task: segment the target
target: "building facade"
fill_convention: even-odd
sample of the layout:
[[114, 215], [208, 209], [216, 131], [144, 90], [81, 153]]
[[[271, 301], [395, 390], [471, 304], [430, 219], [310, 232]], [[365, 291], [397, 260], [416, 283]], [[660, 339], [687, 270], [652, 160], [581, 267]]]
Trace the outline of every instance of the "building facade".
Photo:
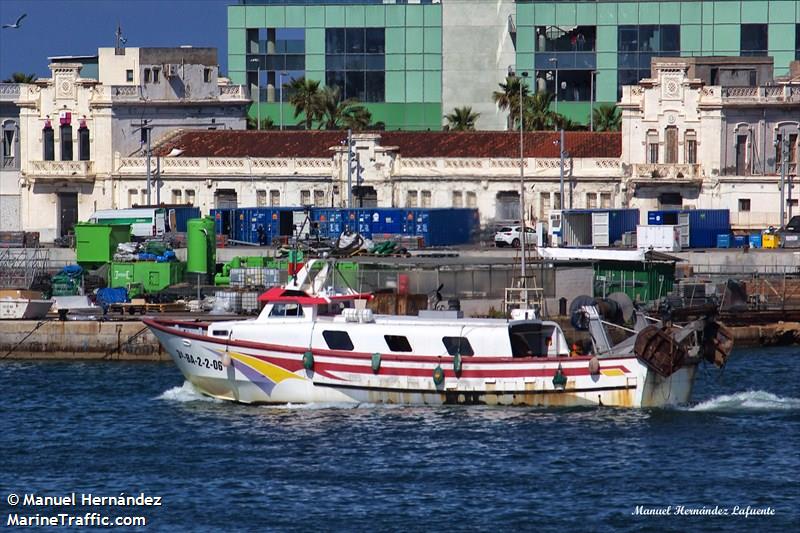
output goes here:
[[[700, 208], [730, 209], [732, 227], [740, 229], [758, 229], [785, 224], [793, 211], [797, 215], [797, 163], [800, 156], [798, 137], [800, 126], [800, 62], [793, 63], [793, 75], [760, 87], [707, 85], [699, 78], [689, 77], [688, 72], [696, 66], [691, 61], [676, 59], [653, 60], [653, 74], [636, 85], [623, 87], [622, 108], [622, 147], [624, 202], [643, 209]], [[748, 71], [753, 70], [743, 63], [736, 70]], [[782, 197], [784, 204], [784, 221], [780, 219]]]
[[155, 159], [151, 169], [152, 186], [120, 191], [113, 178], [117, 157], [145, 154], [148, 134], [153, 143], [183, 127], [210, 129], [245, 129], [245, 108], [251, 103], [246, 88], [218, 79], [216, 50], [197, 48], [162, 49], [158, 48], [99, 49], [97, 78], [82, 77], [82, 63], [60, 58], [50, 64], [52, 76], [18, 87], [13, 103], [19, 109], [19, 174], [16, 185], [20, 208], [20, 225], [27, 231], [38, 231], [44, 243], [68, 234], [75, 222], [88, 219], [96, 210], [119, 207], [118, 196], [140, 204], [164, 202], [156, 175]]
[[0, 231], [20, 231], [20, 211], [21, 207], [19, 190], [20, 168], [20, 150], [19, 109], [16, 104], [23, 85], [12, 83], [0, 83], [0, 134], [2, 138], [0, 142]]
[[728, 56], [773, 57], [776, 75], [787, 74], [790, 61], [800, 58], [800, 0], [658, 1], [406, 0], [242, 0], [228, 9], [228, 53], [230, 76], [233, 82], [260, 87], [261, 114], [279, 124], [281, 108], [286, 125], [297, 121], [280, 88], [287, 80], [303, 76], [316, 79], [366, 103], [376, 121], [384, 122], [387, 129], [441, 130], [444, 115], [456, 107], [467, 106], [480, 113], [477, 129], [506, 129], [507, 121], [491, 99], [508, 72], [526, 72], [533, 87], [557, 94], [559, 112], [578, 122], [587, 123], [591, 102], [616, 103], [623, 87], [648, 76], [652, 56]]
[[[524, 135], [524, 151], [520, 155], [519, 134], [502, 132], [384, 132], [354, 134], [354, 157], [363, 170], [351, 176], [350, 183], [361, 191], [352, 198], [353, 207], [478, 207], [483, 225], [520, 219], [520, 161], [524, 166], [526, 219], [546, 219], [551, 209], [611, 207], [619, 204], [621, 196], [620, 134], [612, 133], [567, 132], [565, 139], [567, 151], [562, 203], [558, 134], [553, 132], [531, 132]], [[181, 151], [179, 157], [162, 159], [162, 176], [168, 188], [196, 190], [195, 203], [204, 212], [217, 207], [293, 206], [306, 205], [345, 207], [348, 203], [348, 169], [345, 132], [320, 132], [188, 131], [165, 140], [156, 150], [160, 155]], [[118, 191], [143, 187], [145, 157], [125, 157], [118, 160], [116, 179], [121, 183]], [[126, 207], [124, 197], [119, 195], [116, 200]]]

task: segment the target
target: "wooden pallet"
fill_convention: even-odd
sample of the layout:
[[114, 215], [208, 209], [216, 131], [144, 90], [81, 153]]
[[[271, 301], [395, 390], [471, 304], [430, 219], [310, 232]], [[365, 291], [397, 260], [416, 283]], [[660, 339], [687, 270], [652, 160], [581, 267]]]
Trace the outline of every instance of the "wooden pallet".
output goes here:
[[118, 312], [122, 314], [140, 314], [159, 313], [182, 312], [186, 312], [186, 305], [182, 303], [122, 303], [118, 304], [112, 304], [108, 307], [110, 312]]

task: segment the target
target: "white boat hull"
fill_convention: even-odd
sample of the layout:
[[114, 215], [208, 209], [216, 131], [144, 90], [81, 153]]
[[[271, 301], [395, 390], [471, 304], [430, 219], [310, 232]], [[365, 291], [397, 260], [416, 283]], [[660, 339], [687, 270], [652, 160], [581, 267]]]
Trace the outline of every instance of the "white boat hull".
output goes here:
[[35, 300], [20, 298], [0, 298], [0, 319], [11, 320], [27, 319], [32, 320], [43, 318], [46, 316], [53, 303], [51, 300]]
[[[320, 350], [313, 351], [313, 366], [306, 368], [303, 348], [205, 337], [205, 328], [191, 325], [167, 325], [154, 320], [145, 320], [148, 325], [171, 356], [187, 380], [203, 393], [212, 397], [244, 403], [380, 403], [414, 405], [469, 404], [499, 405], [657, 407], [684, 404], [690, 401], [697, 361], [680, 368], [668, 378], [661, 377], [634, 356], [599, 358], [599, 372], [592, 374], [589, 369], [590, 357], [525, 357], [521, 358], [463, 357], [460, 375], [455, 374], [453, 357], [383, 355], [377, 372], [373, 370], [372, 354], [342, 353]], [[437, 365], [444, 371], [444, 380], [437, 384], [432, 377]], [[560, 365], [567, 382], [562, 385], [553, 382]]]

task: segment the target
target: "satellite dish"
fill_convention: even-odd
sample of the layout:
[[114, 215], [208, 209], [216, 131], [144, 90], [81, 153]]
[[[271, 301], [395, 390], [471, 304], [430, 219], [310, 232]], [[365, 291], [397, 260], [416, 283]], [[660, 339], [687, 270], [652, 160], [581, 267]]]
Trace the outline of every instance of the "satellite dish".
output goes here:
[[635, 308], [631, 299], [625, 292], [615, 292], [608, 295], [607, 299], [616, 303], [621, 311], [622, 317], [625, 322], [630, 322], [633, 317]]
[[573, 326], [578, 330], [585, 331], [589, 328], [580, 309], [585, 306], [592, 306], [596, 305], [593, 297], [586, 295], [582, 295], [573, 299], [570, 305], [569, 311], [570, 321]]

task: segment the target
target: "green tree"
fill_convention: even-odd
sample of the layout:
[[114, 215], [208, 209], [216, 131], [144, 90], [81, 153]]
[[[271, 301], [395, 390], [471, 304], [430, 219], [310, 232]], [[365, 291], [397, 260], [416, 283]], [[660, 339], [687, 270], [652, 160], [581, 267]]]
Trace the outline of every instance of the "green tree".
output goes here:
[[594, 127], [595, 131], [619, 131], [621, 127], [621, 114], [616, 105], [610, 104], [603, 104], [594, 108], [593, 115]]
[[520, 88], [521, 80], [515, 76], [508, 76], [504, 83], [499, 83], [500, 91], [494, 91], [492, 95], [493, 100], [502, 111], [509, 110], [508, 130], [518, 123], [520, 104], [520, 90], [522, 90], [522, 99], [525, 100], [529, 93], [529, 89], [527, 84], [522, 83], [522, 88]]
[[306, 129], [311, 129], [314, 121], [320, 119], [321, 115], [322, 97], [321, 98], [320, 82], [316, 80], [307, 80], [304, 76], [293, 80], [283, 86], [291, 93], [287, 101], [294, 106], [294, 119], [304, 113], [304, 119], [297, 124], [304, 124]]
[[[261, 130], [268, 130], [275, 129], [275, 124], [273, 119], [269, 116], [261, 119]], [[247, 129], [254, 130], [258, 129], [257, 123], [257, 119], [253, 117], [247, 117]]]
[[23, 83], [27, 84], [35, 82], [37, 79], [37, 74], [26, 74], [22, 72], [14, 72], [11, 77], [3, 81], [5, 83]]
[[553, 128], [560, 115], [557, 114], [550, 109], [551, 104], [553, 100], [553, 93], [540, 92], [529, 96], [525, 99], [524, 108], [523, 122], [525, 130], [534, 131], [548, 130]]
[[452, 113], [448, 114], [444, 117], [448, 123], [449, 130], [454, 131], [475, 131], [475, 122], [481, 114], [473, 112], [471, 106], [466, 106], [458, 108], [454, 108]]
[[334, 130], [343, 128], [357, 130], [363, 130], [369, 128], [372, 118], [371, 112], [356, 99], [341, 100], [341, 93], [339, 87], [324, 87], [320, 94], [319, 111], [320, 129]]

